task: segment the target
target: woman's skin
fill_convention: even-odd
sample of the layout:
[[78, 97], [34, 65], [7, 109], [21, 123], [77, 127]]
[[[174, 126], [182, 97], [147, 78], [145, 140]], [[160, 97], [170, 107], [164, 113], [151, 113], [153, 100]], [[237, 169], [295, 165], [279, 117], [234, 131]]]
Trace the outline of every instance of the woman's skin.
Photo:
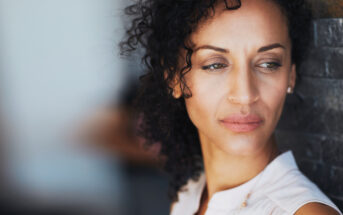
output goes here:
[[[200, 215], [205, 213], [209, 199], [217, 192], [238, 186], [250, 180], [262, 171], [279, 153], [276, 144], [273, 133], [281, 115], [288, 87], [294, 88], [296, 77], [296, 67], [291, 60], [291, 41], [288, 33], [287, 20], [277, 4], [272, 1], [264, 0], [242, 0], [242, 7], [237, 10], [225, 10], [225, 5], [221, 2], [216, 6], [214, 16], [202, 21], [189, 39], [194, 51], [192, 57], [192, 70], [184, 76], [192, 94], [190, 98], [185, 99], [186, 106], [189, 117], [198, 130], [203, 155], [206, 178], [207, 183], [199, 211]], [[318, 203], [310, 203], [299, 210], [296, 214], [316, 214], [312, 212], [305, 211], [315, 208], [323, 214], [335, 214], [333, 209]], [[249, 122], [247, 126], [241, 125], [236, 128], [226, 121], [232, 114], [241, 117], [251, 115], [254, 122]], [[182, 95], [180, 84], [175, 84], [174, 89], [174, 97], [178, 98]]]

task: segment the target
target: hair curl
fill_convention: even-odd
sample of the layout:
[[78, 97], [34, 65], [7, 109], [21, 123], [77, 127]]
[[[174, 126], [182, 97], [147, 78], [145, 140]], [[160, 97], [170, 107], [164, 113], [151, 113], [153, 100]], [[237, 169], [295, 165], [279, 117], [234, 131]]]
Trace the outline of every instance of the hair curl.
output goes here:
[[[140, 112], [145, 116], [140, 128], [141, 134], [151, 143], [162, 142], [161, 154], [166, 156], [165, 170], [169, 173], [171, 178], [170, 183], [169, 196], [173, 201], [177, 200], [177, 193], [180, 189], [190, 178], [197, 179], [203, 169], [201, 150], [197, 130], [190, 120], [185, 107], [184, 98], [190, 97], [191, 93], [184, 81], [184, 75], [191, 70], [192, 66], [191, 60], [192, 50], [187, 44], [187, 39], [197, 26], [200, 21], [213, 14], [216, 3], [224, 1], [227, 10], [239, 9], [241, 5], [241, 0], [139, 0], [125, 9], [126, 14], [133, 17], [130, 28], [126, 32], [127, 38], [120, 43], [121, 53], [125, 55], [139, 48], [144, 50], [142, 61], [146, 67], [146, 74], [141, 77], [141, 84], [136, 104]], [[305, 55], [311, 36], [311, 13], [307, 4], [302, 0], [272, 0], [278, 4], [288, 20], [289, 35], [292, 43], [292, 62], [299, 65]], [[176, 74], [180, 77], [183, 97], [179, 99], [174, 99], [170, 85]], [[186, 51], [186, 65], [178, 71], [180, 52], [181, 48]]]

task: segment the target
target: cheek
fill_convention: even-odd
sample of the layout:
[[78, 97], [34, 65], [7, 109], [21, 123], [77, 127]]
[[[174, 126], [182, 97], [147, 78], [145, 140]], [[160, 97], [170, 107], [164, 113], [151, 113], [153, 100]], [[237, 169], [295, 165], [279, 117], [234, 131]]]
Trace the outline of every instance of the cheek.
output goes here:
[[264, 84], [260, 86], [260, 95], [266, 110], [267, 118], [273, 119], [274, 123], [275, 124], [276, 124], [280, 117], [283, 107], [285, 99], [287, 86], [288, 86], [288, 77], [287, 75], [283, 75], [283, 77], [279, 77], [275, 78], [263, 83]]
[[210, 78], [204, 74], [200, 72], [193, 72], [197, 74], [197, 75], [190, 73], [187, 82], [187, 84], [191, 91], [192, 95], [191, 97], [185, 100], [187, 111], [190, 118], [194, 125], [198, 128], [208, 124], [217, 117], [216, 115], [222, 95], [222, 90], [218, 86], [218, 82], [217, 78]]

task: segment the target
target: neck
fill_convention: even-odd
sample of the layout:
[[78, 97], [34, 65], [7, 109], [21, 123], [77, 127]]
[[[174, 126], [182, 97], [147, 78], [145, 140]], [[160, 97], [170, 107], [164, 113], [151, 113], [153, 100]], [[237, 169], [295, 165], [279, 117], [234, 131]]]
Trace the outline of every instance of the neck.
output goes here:
[[222, 151], [208, 149], [206, 146], [214, 145], [212, 144], [201, 144], [203, 153], [205, 172], [206, 172], [207, 188], [207, 196], [210, 200], [214, 193], [236, 187], [248, 181], [257, 175], [278, 155], [278, 151], [275, 139], [273, 135], [263, 149], [253, 154], [249, 155], [229, 155]]

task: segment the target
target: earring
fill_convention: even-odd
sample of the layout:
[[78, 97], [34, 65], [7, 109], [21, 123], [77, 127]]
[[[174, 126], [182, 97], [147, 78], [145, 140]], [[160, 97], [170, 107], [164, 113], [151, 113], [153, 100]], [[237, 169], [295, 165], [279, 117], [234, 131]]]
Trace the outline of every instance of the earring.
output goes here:
[[172, 96], [176, 99], [178, 99], [182, 96], [180, 95], [175, 93], [175, 90], [172, 90]]
[[294, 93], [293, 92], [292, 86], [291, 88], [290, 85], [287, 89], [287, 93], [290, 94]]

